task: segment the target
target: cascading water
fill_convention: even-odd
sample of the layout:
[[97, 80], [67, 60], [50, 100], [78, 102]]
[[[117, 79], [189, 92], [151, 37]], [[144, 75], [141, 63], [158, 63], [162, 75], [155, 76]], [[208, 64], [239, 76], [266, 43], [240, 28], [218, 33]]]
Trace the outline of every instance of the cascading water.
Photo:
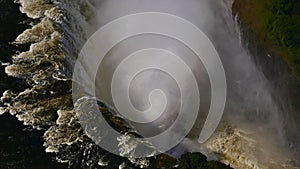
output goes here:
[[[109, 22], [122, 16], [134, 13], [150, 11], [170, 13], [188, 20], [203, 30], [214, 45], [223, 63], [227, 79], [228, 89], [227, 102], [223, 119], [216, 134], [209, 141], [202, 145], [198, 144], [197, 140], [203, 124], [203, 119], [208, 111], [210, 94], [206, 91], [209, 87], [207, 74], [201, 64], [191, 59], [178, 42], [162, 37], [151, 35], [129, 39], [121, 43], [112, 50], [105, 61], [109, 66], [99, 68], [99, 74], [104, 72], [108, 76], [114, 71], [113, 69], [120, 61], [112, 57], [122, 51], [128, 52], [144, 45], [158, 45], [187, 54], [185, 59], [190, 65], [202, 87], [201, 95], [208, 98], [202, 100], [199, 116], [193, 128], [186, 139], [179, 146], [168, 153], [176, 156], [184, 151], [203, 151], [211, 158], [217, 158], [236, 168], [291, 168], [288, 159], [294, 159], [287, 146], [288, 138], [284, 134], [284, 123], [281, 119], [282, 110], [277, 106], [268, 81], [254, 63], [249, 53], [242, 45], [241, 33], [231, 10], [232, 0], [211, 1], [207, 0], [190, 0], [186, 1], [174, 0], [157, 1], [117, 0], [64, 0], [60, 1], [26, 0], [20, 0], [21, 10], [31, 18], [38, 19], [38, 23], [18, 36], [15, 43], [20, 44], [31, 44], [29, 51], [18, 54], [13, 59], [13, 64], [6, 67], [6, 71], [8, 75], [24, 79], [32, 86], [21, 93], [5, 92], [0, 100], [5, 104], [0, 109], [1, 113], [8, 112], [17, 117], [21, 121], [38, 129], [47, 129], [44, 135], [46, 152], [57, 152], [57, 159], [61, 162], [68, 162], [72, 165], [95, 166], [118, 165], [125, 166], [131, 163], [146, 167], [149, 163], [149, 159], [125, 159], [108, 153], [97, 146], [84, 132], [80, 125], [73, 106], [71, 91], [71, 82], [73, 67], [80, 50], [85, 41], [99, 28]], [[178, 93], [172, 93], [176, 88], [164, 74], [147, 72], [142, 77], [135, 79], [136, 86], [132, 86], [131, 90], [132, 98], [138, 98], [144, 95], [143, 90], [151, 90], [156, 82], [151, 80], [155, 76], [155, 80], [162, 82], [161, 86], [168, 85], [164, 89], [171, 94], [167, 97], [175, 104], [170, 106], [168, 110], [176, 109], [178, 101], [176, 97]], [[132, 150], [138, 144], [130, 141], [132, 134], [120, 139], [120, 147], [125, 153]], [[99, 82], [99, 97], [106, 98], [108, 103], [113, 102], [106, 91], [111, 91], [106, 88], [110, 82], [105, 79]], [[159, 132], [170, 125], [168, 119], [173, 119], [173, 115], [169, 113], [158, 121], [156, 125], [167, 124], [154, 131]], [[141, 109], [148, 107], [144, 100], [135, 99], [132, 103]], [[75, 109], [81, 106], [88, 106], [90, 100], [82, 97], [76, 104]], [[107, 113], [109, 117], [117, 124], [126, 123], [117, 115]], [[135, 129], [149, 135], [154, 134], [141, 126], [135, 124]], [[110, 108], [102, 105], [104, 112], [109, 112]], [[139, 88], [140, 84], [145, 88]]]

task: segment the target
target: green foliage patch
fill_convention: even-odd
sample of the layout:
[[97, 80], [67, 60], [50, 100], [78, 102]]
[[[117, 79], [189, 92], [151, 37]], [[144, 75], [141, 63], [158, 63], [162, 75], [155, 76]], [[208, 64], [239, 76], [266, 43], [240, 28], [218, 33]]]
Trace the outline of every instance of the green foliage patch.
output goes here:
[[228, 165], [226, 165], [220, 162], [216, 161], [207, 161], [207, 157], [204, 155], [200, 153], [187, 153], [183, 155], [182, 155], [179, 160], [178, 167], [180, 169], [233, 169]]
[[288, 59], [292, 62], [294, 69], [295, 73], [300, 77], [300, 0], [268, 0], [266, 6], [267, 8], [265, 22], [268, 33], [270, 38], [276, 46], [277, 45], [280, 49], [288, 51], [290, 57]]

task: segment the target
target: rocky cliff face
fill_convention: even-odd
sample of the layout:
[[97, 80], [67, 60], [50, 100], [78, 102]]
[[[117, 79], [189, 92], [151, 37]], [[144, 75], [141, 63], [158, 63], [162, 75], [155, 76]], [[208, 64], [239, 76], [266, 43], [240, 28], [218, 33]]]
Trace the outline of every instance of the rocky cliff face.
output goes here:
[[[251, 19], [245, 19], [244, 16], [240, 17], [240, 15], [246, 5], [237, 5], [241, 3], [241, 0], [235, 0], [233, 7], [233, 16], [237, 16], [239, 25], [241, 32], [241, 37], [243, 45], [247, 48], [249, 53], [251, 53], [252, 58], [256, 64], [261, 70], [269, 81], [274, 98], [279, 106], [281, 110], [281, 118], [283, 119], [284, 127], [282, 135], [286, 138], [285, 142], [287, 147], [295, 153], [293, 154], [299, 154], [300, 148], [298, 144], [300, 139], [299, 135], [300, 127], [299, 123], [300, 121], [300, 106], [299, 102], [300, 96], [300, 83], [297, 79], [292, 73], [292, 71], [288, 65], [283, 59], [283, 56], [281, 56], [260, 40], [255, 32], [255, 26], [251, 26]], [[258, 16], [259, 16], [259, 12], [256, 14], [252, 14]], [[254, 1], [250, 3], [255, 3]]]

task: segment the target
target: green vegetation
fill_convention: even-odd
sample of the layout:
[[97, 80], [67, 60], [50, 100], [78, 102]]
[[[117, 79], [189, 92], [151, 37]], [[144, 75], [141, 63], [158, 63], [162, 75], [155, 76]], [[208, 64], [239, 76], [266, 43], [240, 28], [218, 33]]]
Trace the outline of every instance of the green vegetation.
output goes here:
[[149, 168], [155, 168], [174, 169], [233, 169], [228, 165], [226, 165], [220, 162], [216, 161], [207, 161], [207, 157], [201, 153], [200, 152], [196, 152], [192, 153], [189, 152], [184, 154], [178, 159], [176, 159], [165, 154], [160, 154], [162, 155], [157, 156], [156, 165]]
[[180, 169], [232, 169], [231, 167], [220, 162], [216, 161], [207, 161], [207, 157], [200, 153], [187, 153], [183, 155], [182, 155], [179, 160], [178, 167]]
[[233, 7], [234, 12], [237, 12], [242, 22], [250, 28], [258, 37], [263, 44], [271, 51], [284, 58], [284, 59], [289, 65], [298, 79], [300, 80], [300, 0], [235, 0]]
[[197, 169], [203, 166], [207, 161], [207, 157], [200, 153], [187, 153], [185, 154], [184, 154], [180, 157], [179, 162], [179, 168], [184, 169]]
[[269, 31], [270, 37], [274, 44], [278, 46], [284, 50], [288, 51], [290, 57], [288, 58], [294, 65], [294, 70], [297, 75], [300, 75], [300, 0], [270, 0], [267, 6], [270, 11], [266, 18], [267, 23], [266, 24]]

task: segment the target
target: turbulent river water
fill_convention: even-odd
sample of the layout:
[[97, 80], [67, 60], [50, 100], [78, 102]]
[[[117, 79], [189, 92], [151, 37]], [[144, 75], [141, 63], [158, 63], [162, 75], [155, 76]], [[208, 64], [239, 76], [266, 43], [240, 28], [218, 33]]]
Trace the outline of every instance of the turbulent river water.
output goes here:
[[[127, 0], [122, 1], [111, 0], [19, 0], [20, 10], [30, 18], [29, 28], [18, 36], [12, 44], [20, 46], [28, 46], [28, 51], [20, 52], [13, 56], [11, 63], [7, 64], [1, 62], [1, 66], [5, 68], [6, 75], [20, 79], [20, 83], [24, 84], [24, 89], [15, 90], [13, 86], [7, 89], [1, 98], [0, 114], [9, 113], [25, 124], [43, 132], [44, 144], [47, 153], [53, 153], [59, 162], [66, 163], [73, 168], [97, 168], [109, 166], [109, 168], [146, 167], [150, 165], [152, 158], [143, 159], [123, 158], [109, 153], [97, 146], [84, 132], [75, 113], [76, 107], [88, 105], [91, 99], [83, 98], [73, 106], [72, 93], [72, 73], [74, 64], [81, 48], [85, 42], [95, 31], [106, 23], [123, 15], [144, 11], [157, 11], [166, 12], [178, 15], [190, 21], [202, 29], [207, 35], [215, 46], [223, 62], [228, 84], [228, 97], [224, 117], [217, 131], [211, 139], [204, 144], [198, 145], [197, 139], [201, 125], [196, 124], [182, 144], [185, 151], [201, 151], [212, 159], [217, 159], [229, 164], [235, 168], [288, 168], [297, 168], [297, 154], [299, 158], [297, 141], [290, 141], [290, 136], [286, 134], [289, 129], [285, 128], [286, 121], [282, 120], [282, 114], [286, 113], [276, 104], [269, 82], [254, 62], [249, 51], [245, 48], [237, 20], [237, 16], [233, 16], [231, 9], [232, 0], [220, 0], [216, 1], [204, 0], [191, 0], [185, 1], [171, 0], [152, 2], [147, 1]], [[100, 103], [103, 113], [111, 123], [121, 130], [126, 126], [126, 122], [121, 118], [110, 112], [110, 108]], [[134, 150], [138, 143], [131, 142], [131, 137], [135, 137], [135, 134], [128, 134], [120, 140], [119, 148], [126, 154], [130, 154]], [[183, 152], [175, 148], [170, 154], [179, 154]], [[126, 129], [134, 133], [134, 129]]]

